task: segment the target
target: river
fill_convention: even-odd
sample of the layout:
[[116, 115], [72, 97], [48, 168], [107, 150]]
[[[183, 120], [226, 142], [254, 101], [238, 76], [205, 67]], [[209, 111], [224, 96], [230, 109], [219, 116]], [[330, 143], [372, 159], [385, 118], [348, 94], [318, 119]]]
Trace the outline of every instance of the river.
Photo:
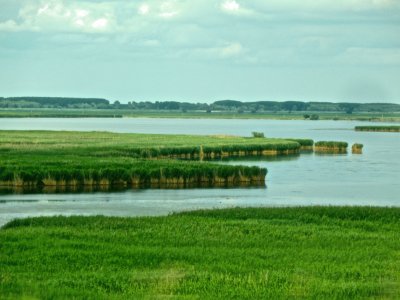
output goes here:
[[171, 190], [147, 189], [105, 193], [57, 194], [12, 194], [0, 195], [0, 226], [11, 219], [30, 216], [53, 215], [90, 215], [135, 216], [162, 215], [173, 212], [203, 208], [217, 208], [241, 206], [288, 206], [311, 205], [349, 205], [400, 206], [400, 133], [357, 132], [353, 130], [354, 126], [366, 124], [362, 122], [346, 121], [291, 121], [269, 120], [193, 119], [124, 118], [120, 119], [98, 118], [14, 118], [1, 118], [0, 123], [0, 130], [70, 130], [181, 134], [226, 134], [250, 136], [253, 131], [264, 132], [266, 137], [312, 138], [316, 141], [321, 140], [347, 141], [350, 145], [355, 142], [364, 144], [363, 155], [328, 155], [306, 154], [275, 159], [260, 159], [249, 161], [228, 161], [223, 163], [236, 164], [256, 165], [268, 168], [267, 188], [214, 189], [183, 189]]

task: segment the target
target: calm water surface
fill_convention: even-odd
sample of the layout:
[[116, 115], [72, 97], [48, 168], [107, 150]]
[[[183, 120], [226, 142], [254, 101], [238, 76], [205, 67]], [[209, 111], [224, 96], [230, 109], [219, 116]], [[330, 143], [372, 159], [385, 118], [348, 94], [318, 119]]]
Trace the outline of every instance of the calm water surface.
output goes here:
[[394, 133], [354, 132], [353, 127], [366, 123], [347, 121], [295, 121], [249, 120], [171, 119], [140, 118], [136, 119], [64, 119], [0, 119], [0, 130], [73, 130], [181, 134], [228, 134], [249, 136], [252, 131], [261, 131], [268, 137], [287, 137], [310, 138], [316, 140], [332, 140], [345, 141], [351, 144], [355, 142], [364, 144], [364, 153], [360, 155], [328, 155], [305, 154], [296, 157], [284, 157], [277, 159], [263, 159], [248, 161], [229, 161], [223, 163], [236, 164], [256, 165], [268, 168], [267, 188], [231, 189], [134, 190], [109, 193], [0, 195], [0, 225], [14, 218], [44, 215], [70, 215], [74, 214], [89, 215], [98, 214], [122, 216], [161, 215], [176, 211], [189, 210], [200, 208], [216, 208], [240, 206], [286, 206], [309, 205], [355, 205], [400, 206], [400, 134]]

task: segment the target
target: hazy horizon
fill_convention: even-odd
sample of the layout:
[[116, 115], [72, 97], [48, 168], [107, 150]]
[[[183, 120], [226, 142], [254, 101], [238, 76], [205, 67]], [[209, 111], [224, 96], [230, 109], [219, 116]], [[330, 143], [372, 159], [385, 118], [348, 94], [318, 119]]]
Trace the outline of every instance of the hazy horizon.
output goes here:
[[297, 99], [296, 100], [290, 99], [283, 100], [281, 99], [266, 99], [258, 100], [224, 99], [213, 99], [209, 100], [205, 99], [201, 101], [195, 101], [185, 100], [165, 99], [161, 100], [141, 99], [126, 100], [120, 99], [113, 99], [102, 97], [94, 97], [86, 96], [88, 97], [70, 96], [55, 96], [41, 95], [37, 96], [37, 95], [32, 96], [28, 95], [4, 96], [0, 95], [0, 97], [8, 98], [12, 98], [14, 97], [18, 98], [25, 97], [36, 97], [40, 98], [42, 97], [47, 98], [45, 97], [54, 98], [86, 98], [91, 99], [89, 98], [103, 99], [108, 100], [111, 104], [118, 100], [121, 104], [126, 104], [129, 102], [153, 102], [173, 101], [177, 102], [198, 103], [204, 103], [211, 104], [217, 101], [231, 100], [238, 101], [246, 103], [247, 102], [255, 102], [270, 101], [277, 102], [298, 101], [307, 103], [310, 102], [315, 102], [328, 103], [326, 102], [335, 103], [349, 103], [372, 104], [376, 103], [381, 104], [400, 104], [400, 102], [380, 101], [344, 101], [346, 100], [338, 101], [313, 101]]
[[393, 0], [312, 1], [278, 0], [264, 1], [212, 0], [169, 0], [127, 1], [0, 0], [0, 97], [23, 96], [74, 97], [104, 98], [113, 101], [160, 101], [211, 102], [228, 99], [243, 101], [289, 101], [322, 102], [400, 103], [400, 2]]

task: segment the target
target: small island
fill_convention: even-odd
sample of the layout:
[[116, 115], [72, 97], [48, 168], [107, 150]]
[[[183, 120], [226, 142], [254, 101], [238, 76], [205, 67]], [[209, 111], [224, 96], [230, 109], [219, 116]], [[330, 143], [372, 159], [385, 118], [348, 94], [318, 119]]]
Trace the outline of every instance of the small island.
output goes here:
[[357, 126], [355, 127], [355, 131], [361, 131], [380, 132], [400, 132], [400, 126], [392, 125], [394, 126]]
[[[188, 135], [142, 134], [98, 132], [38, 131], [0, 131], [0, 187], [33, 189], [43, 191], [105, 190], [113, 188], [183, 188], [229, 186], [233, 187], [264, 186], [267, 169], [254, 166], [228, 165], [212, 162], [217, 159], [240, 157], [273, 156], [299, 154], [304, 151], [313, 151], [314, 140], [309, 139], [246, 137], [223, 135], [210, 135], [206, 136]], [[316, 142], [315, 152], [338, 153], [346, 152], [347, 142]]]

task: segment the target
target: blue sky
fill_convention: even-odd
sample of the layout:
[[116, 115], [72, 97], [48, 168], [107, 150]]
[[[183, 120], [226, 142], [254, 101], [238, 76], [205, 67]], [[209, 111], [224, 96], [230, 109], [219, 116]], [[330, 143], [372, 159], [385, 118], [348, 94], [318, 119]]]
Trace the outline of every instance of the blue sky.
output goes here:
[[101, 1], [23, 0], [0, 0], [0, 96], [55, 96], [100, 97], [123, 101], [150, 101], [171, 100], [197, 102], [209, 102], [221, 99], [236, 99], [244, 101], [275, 100], [381, 102], [400, 103], [400, 0], [394, 0], [251, 0], [192, 0], [188, 1], [170, 0], [131, 1], [125, 0]]

